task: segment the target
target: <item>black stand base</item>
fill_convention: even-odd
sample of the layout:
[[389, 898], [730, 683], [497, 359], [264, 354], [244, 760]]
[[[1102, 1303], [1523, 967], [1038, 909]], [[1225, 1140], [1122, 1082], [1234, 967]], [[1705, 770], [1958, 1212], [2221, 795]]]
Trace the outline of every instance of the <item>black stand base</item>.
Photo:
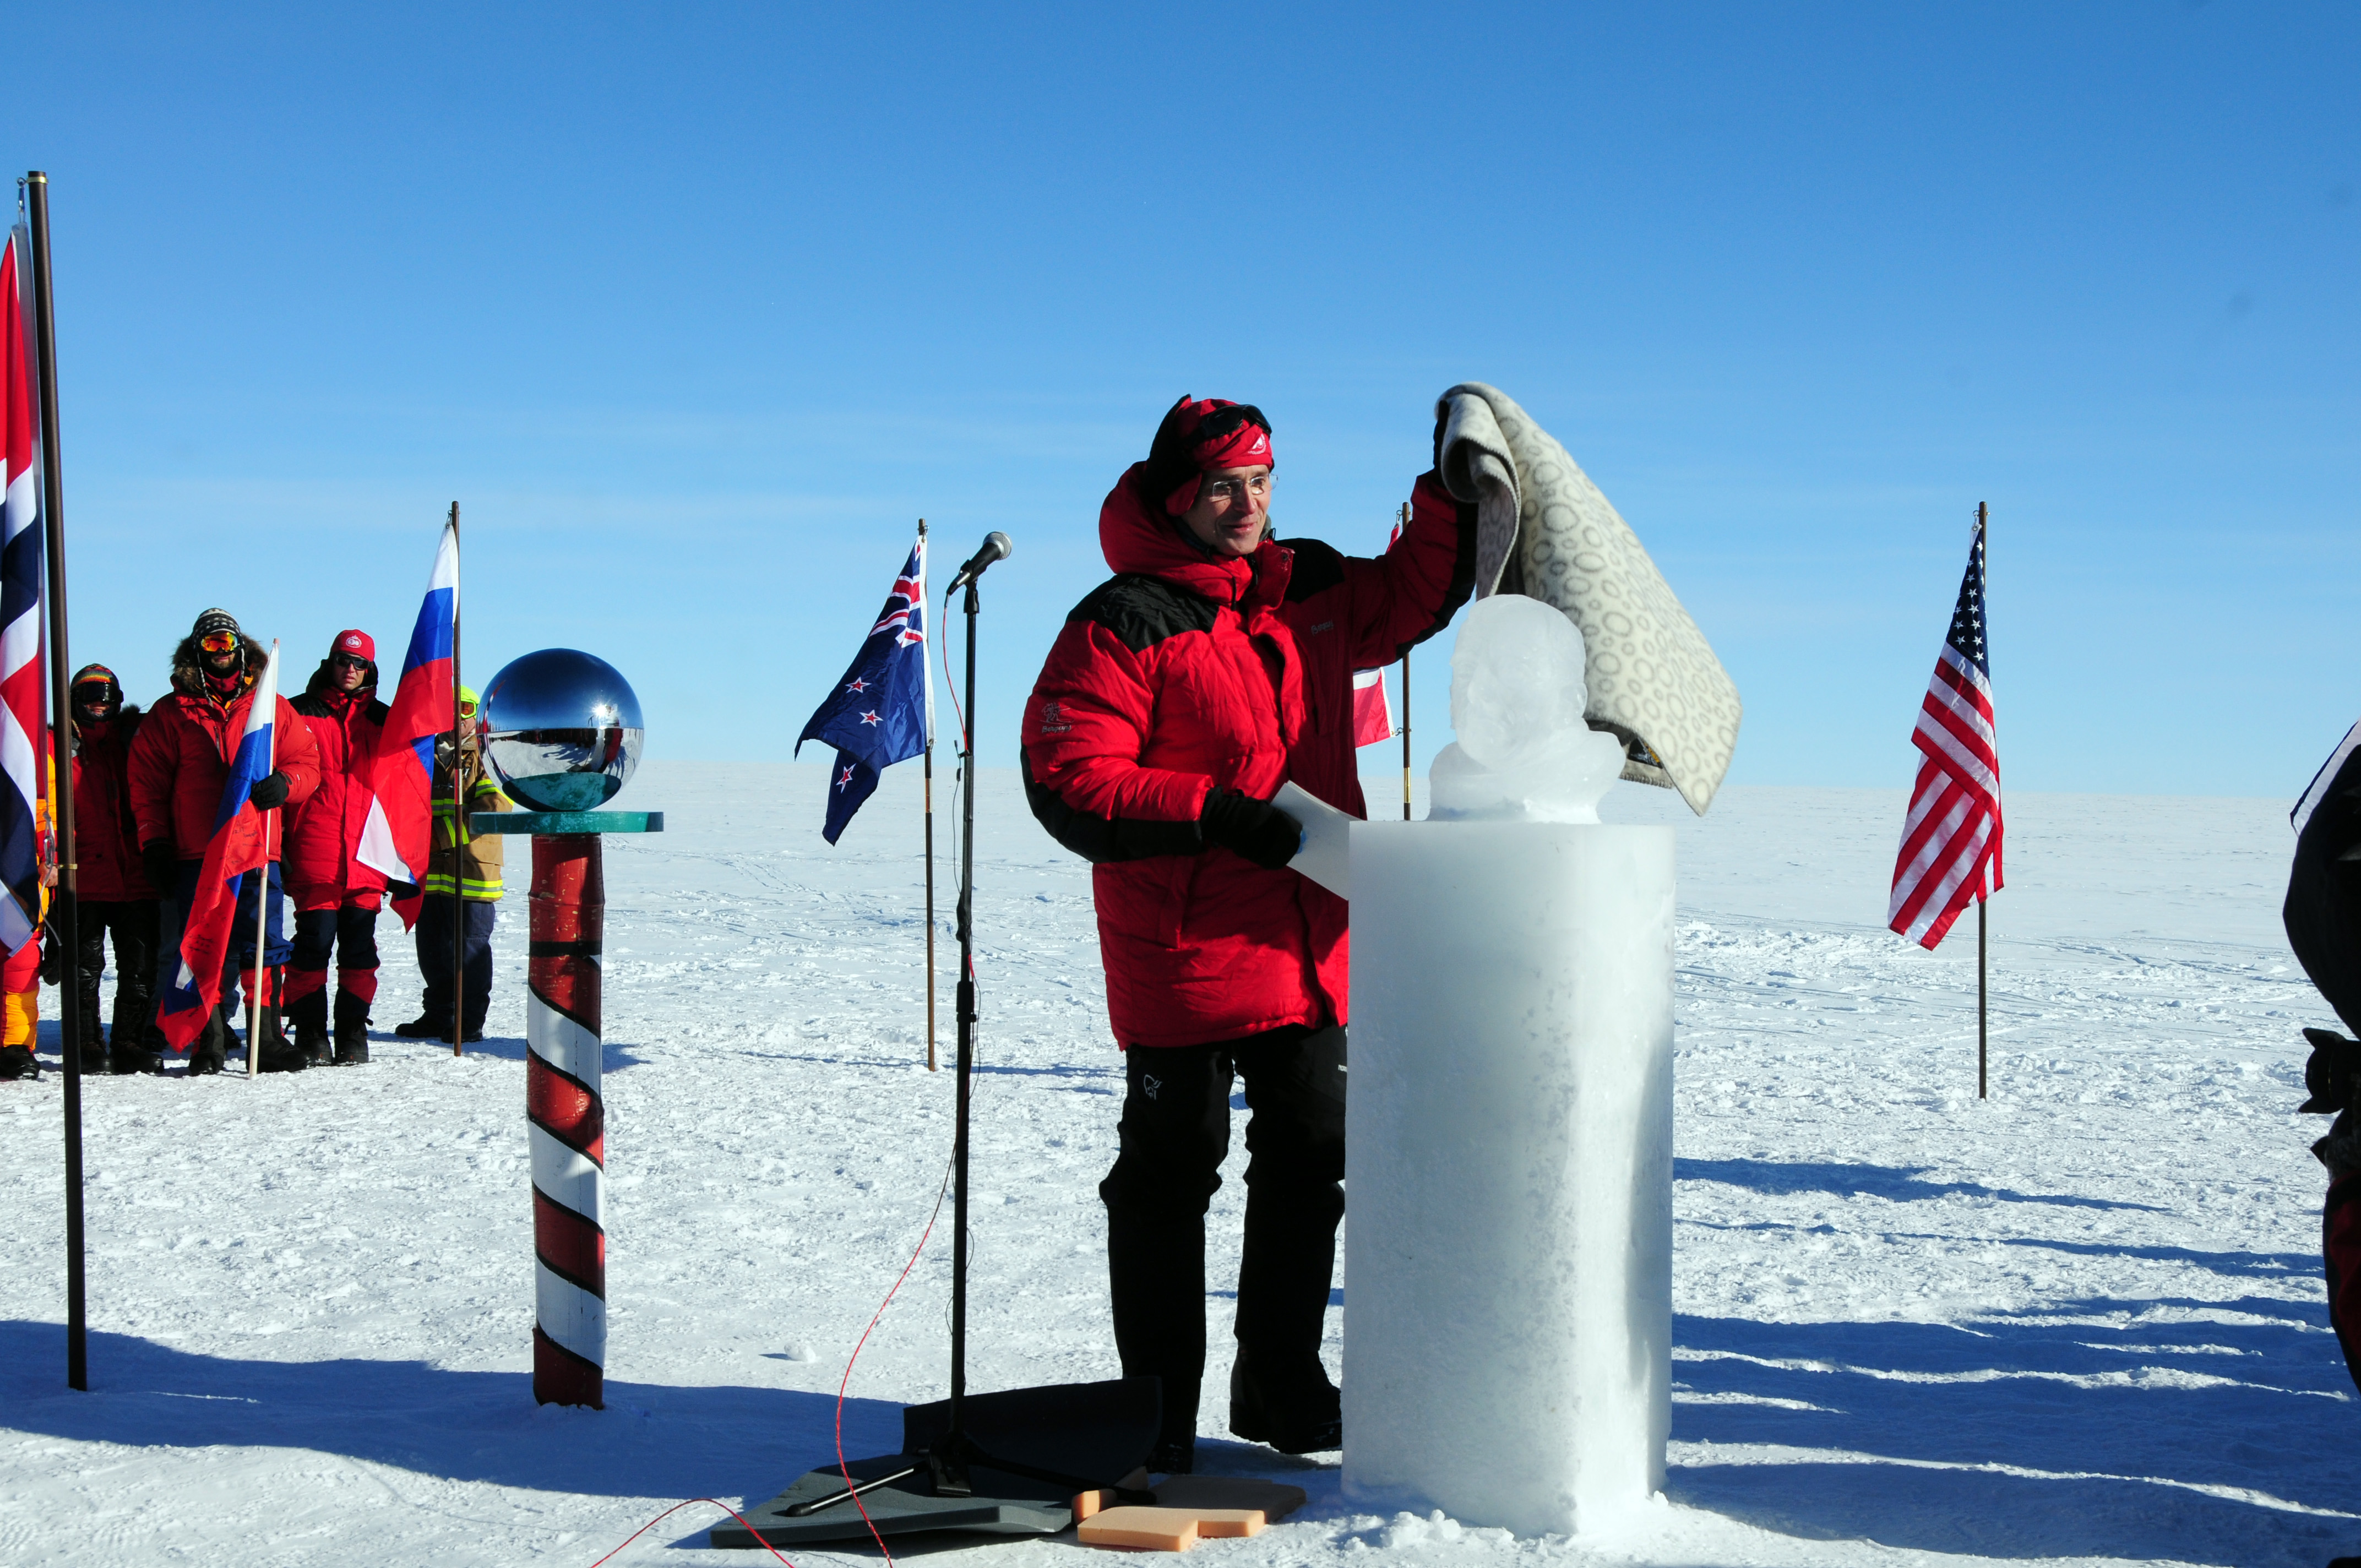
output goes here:
[[962, 1433], [950, 1433], [949, 1401], [906, 1408], [902, 1453], [850, 1461], [846, 1466], [862, 1494], [856, 1507], [840, 1469], [832, 1465], [811, 1471], [749, 1514], [752, 1530], [733, 1522], [711, 1530], [715, 1548], [804, 1545], [868, 1540], [873, 1526], [881, 1537], [941, 1531], [1005, 1536], [1053, 1535], [1073, 1525], [1072, 1498], [1082, 1491], [1114, 1487], [1143, 1465], [1157, 1441], [1161, 1419], [1159, 1384], [1151, 1376], [1090, 1384], [1049, 1386], [963, 1397]]

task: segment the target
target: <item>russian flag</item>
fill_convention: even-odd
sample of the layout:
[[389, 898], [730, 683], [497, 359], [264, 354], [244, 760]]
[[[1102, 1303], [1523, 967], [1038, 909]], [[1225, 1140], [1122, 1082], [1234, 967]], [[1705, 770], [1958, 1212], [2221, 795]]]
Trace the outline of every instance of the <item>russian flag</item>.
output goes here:
[[[431, 796], [435, 743], [456, 726], [454, 706], [456, 631], [458, 605], [458, 543], [456, 526], [446, 522], [373, 765], [372, 799], [355, 857], [400, 883], [424, 884], [432, 832]], [[420, 902], [414, 897], [394, 901], [406, 930], [415, 923]]]
[[254, 785], [272, 772], [280, 657], [275, 641], [263, 674], [253, 690], [243, 733], [224, 788], [182, 936], [177, 976], [158, 1002], [158, 1025], [172, 1047], [183, 1051], [196, 1039], [219, 1000], [222, 974], [230, 946], [240, 877], [267, 866], [269, 856], [269, 814], [254, 807], [249, 797]]

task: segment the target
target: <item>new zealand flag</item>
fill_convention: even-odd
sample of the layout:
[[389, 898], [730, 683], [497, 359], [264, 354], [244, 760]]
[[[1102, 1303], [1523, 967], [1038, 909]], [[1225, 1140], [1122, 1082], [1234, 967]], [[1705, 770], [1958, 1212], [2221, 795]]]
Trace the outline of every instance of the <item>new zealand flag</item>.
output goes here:
[[925, 644], [925, 539], [919, 538], [854, 661], [807, 724], [796, 743], [818, 740], [837, 748], [822, 836], [833, 845], [855, 811], [875, 789], [883, 768], [924, 752], [931, 727], [931, 696]]

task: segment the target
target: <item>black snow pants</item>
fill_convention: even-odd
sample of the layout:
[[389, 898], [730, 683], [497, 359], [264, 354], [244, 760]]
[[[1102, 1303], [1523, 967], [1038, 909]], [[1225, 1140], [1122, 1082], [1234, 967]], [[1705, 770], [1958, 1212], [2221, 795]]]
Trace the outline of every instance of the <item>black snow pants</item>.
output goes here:
[[[93, 1045], [101, 1038], [99, 1011], [101, 983], [105, 967], [105, 943], [112, 938], [117, 982], [113, 1009], [113, 1032], [107, 1037], [120, 1050], [137, 1048], [152, 1025], [152, 993], [159, 932], [159, 901], [153, 899], [131, 901], [84, 901], [78, 905], [75, 1001], [81, 1040]], [[159, 1034], [144, 1048], [163, 1049]]]
[[1334, 1413], [1336, 1396], [1319, 1358], [1333, 1274], [1336, 1232], [1345, 1210], [1345, 1031], [1334, 1025], [1315, 1032], [1296, 1026], [1225, 1043], [1128, 1049], [1118, 1158], [1099, 1190], [1108, 1213], [1109, 1267], [1117, 1347], [1125, 1376], [1154, 1375], [1162, 1378], [1165, 1442], [1193, 1439], [1206, 1349], [1204, 1220], [1228, 1146], [1233, 1079], [1243, 1079], [1247, 1108], [1245, 1236], [1235, 1316], [1239, 1359], [1269, 1400], [1310, 1420]]

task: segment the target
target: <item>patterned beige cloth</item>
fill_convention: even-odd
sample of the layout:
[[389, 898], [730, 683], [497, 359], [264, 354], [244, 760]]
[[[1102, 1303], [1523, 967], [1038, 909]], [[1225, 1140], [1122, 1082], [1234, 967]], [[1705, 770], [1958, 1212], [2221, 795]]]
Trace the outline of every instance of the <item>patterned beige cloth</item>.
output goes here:
[[1478, 511], [1477, 597], [1508, 590], [1537, 598], [1568, 614], [1585, 636], [1588, 718], [1627, 742], [1624, 778], [1677, 789], [1698, 816], [1707, 810], [1731, 762], [1742, 710], [1734, 685], [1628, 524], [1562, 446], [1497, 388], [1472, 382], [1454, 386], [1438, 401], [1444, 480], [1459, 499], [1476, 502]]

